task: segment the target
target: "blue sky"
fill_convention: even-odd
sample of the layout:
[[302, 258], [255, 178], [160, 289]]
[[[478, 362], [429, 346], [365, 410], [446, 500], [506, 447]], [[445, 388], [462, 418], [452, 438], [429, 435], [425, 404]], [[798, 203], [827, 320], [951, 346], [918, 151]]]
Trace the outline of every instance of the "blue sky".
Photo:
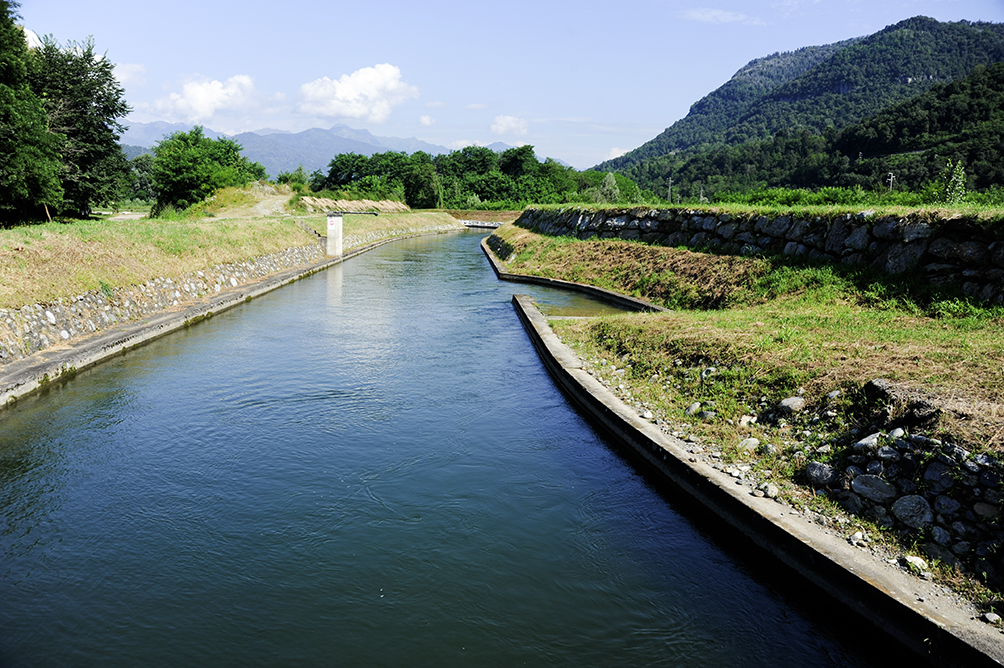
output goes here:
[[922, 14], [944, 21], [962, 20], [1004, 22], [1004, 0], [673, 0], [460, 2], [444, 0], [402, 2], [381, 0], [272, 2], [207, 0], [139, 3], [134, 0], [21, 0], [22, 24], [40, 35], [50, 34], [61, 43], [93, 36], [97, 50], [113, 62], [133, 110], [128, 120], [196, 123], [231, 134], [268, 127], [293, 131], [342, 123], [383, 136], [413, 137], [452, 148], [495, 142], [535, 145], [538, 155], [556, 157], [582, 170], [645, 143], [688, 112], [690, 105], [728, 80], [735, 71], [756, 57], [873, 33], [906, 18]]

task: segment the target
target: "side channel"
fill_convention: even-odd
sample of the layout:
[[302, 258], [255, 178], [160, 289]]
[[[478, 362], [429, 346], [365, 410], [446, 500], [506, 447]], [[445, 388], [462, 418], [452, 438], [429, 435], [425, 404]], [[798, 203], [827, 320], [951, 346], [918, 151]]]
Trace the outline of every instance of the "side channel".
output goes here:
[[[814, 604], [801, 600], [724, 538], [703, 532], [673, 498], [637, 472], [576, 413], [546, 373], [510, 304], [512, 285], [498, 282], [477, 246], [484, 233], [459, 233], [392, 243], [95, 367], [0, 416], [0, 666], [269, 665], [429, 666], [589, 665], [593, 666], [870, 665], [884, 659], [860, 630], [849, 633]], [[547, 309], [581, 309], [562, 293], [530, 288]]]

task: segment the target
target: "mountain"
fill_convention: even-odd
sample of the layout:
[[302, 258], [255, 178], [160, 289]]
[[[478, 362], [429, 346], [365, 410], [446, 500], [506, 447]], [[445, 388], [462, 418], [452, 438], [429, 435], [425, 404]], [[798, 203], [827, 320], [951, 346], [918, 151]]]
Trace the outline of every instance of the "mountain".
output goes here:
[[[167, 136], [176, 132], [186, 132], [192, 129], [192, 124], [176, 123], [169, 123], [161, 121], [147, 123], [130, 122], [126, 130], [120, 138], [120, 144], [149, 148]], [[215, 139], [223, 135], [208, 128], [204, 128], [204, 136]]]
[[622, 157], [596, 166], [603, 171], [621, 171], [644, 187], [662, 191], [675, 161], [667, 158], [671, 153], [700, 151], [712, 146], [736, 146], [752, 140], [772, 138], [781, 130], [791, 133], [806, 129], [818, 135], [831, 127], [839, 130], [939, 85], [966, 76], [975, 66], [1004, 61], [1004, 24], [967, 22], [942, 23], [924, 16], [902, 21], [867, 37], [754, 60], [738, 72], [729, 82], [694, 105], [689, 114], [654, 139]]
[[643, 163], [649, 166], [657, 164], [672, 170], [674, 193], [695, 196], [700, 192], [712, 198], [721, 193], [749, 193], [766, 188], [781, 187], [819, 190], [830, 186], [862, 188], [868, 190], [886, 186], [891, 173], [897, 189], [930, 195], [943, 180], [943, 173], [949, 162], [965, 171], [967, 189], [986, 191], [1004, 186], [1004, 61], [988, 66], [977, 65], [969, 76], [936, 86], [925, 93], [892, 106], [856, 124], [821, 135], [804, 128], [791, 132], [780, 130], [771, 138], [667, 156]]
[[[331, 158], [340, 153], [357, 153], [369, 156], [379, 152], [402, 151], [408, 153], [424, 151], [433, 155], [450, 152], [447, 148], [412, 138], [378, 137], [365, 130], [357, 130], [344, 125], [336, 125], [328, 130], [316, 128], [296, 133], [272, 129], [266, 129], [229, 136], [243, 147], [243, 155], [252, 161], [261, 163], [272, 178], [283, 172], [293, 171], [301, 164], [308, 173], [318, 169], [326, 171]], [[150, 123], [131, 123], [120, 142], [130, 147], [129, 152], [135, 152], [137, 147], [150, 147], [173, 132], [187, 132], [193, 126], [179, 123], [154, 122]], [[224, 135], [204, 127], [204, 136], [216, 138]]]
[[725, 132], [757, 102], [779, 86], [807, 72], [856, 40], [849, 40], [829, 45], [804, 47], [793, 52], [777, 53], [753, 60], [735, 73], [729, 81], [694, 104], [687, 116], [665, 130], [655, 138], [620, 157], [602, 163], [595, 168], [604, 171], [621, 171], [645, 159], [699, 146], [719, 144]]

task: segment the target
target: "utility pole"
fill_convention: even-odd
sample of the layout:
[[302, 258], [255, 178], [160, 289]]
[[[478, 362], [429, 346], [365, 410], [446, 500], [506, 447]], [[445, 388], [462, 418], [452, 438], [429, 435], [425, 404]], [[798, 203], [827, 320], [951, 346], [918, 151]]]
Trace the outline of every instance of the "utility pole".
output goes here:
[[887, 181], [889, 185], [889, 189], [891, 193], [893, 186], [893, 185], [895, 178], [894, 174], [892, 172], [888, 173]]

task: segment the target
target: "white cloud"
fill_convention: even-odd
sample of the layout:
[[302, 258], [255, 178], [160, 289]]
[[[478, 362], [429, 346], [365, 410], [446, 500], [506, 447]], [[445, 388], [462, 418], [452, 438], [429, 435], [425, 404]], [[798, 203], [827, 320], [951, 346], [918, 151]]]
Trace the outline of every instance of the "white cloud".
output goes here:
[[27, 45], [29, 49], [34, 49], [42, 47], [42, 41], [35, 32], [29, 29], [24, 28], [24, 33]]
[[465, 109], [472, 110], [482, 110], [487, 108], [487, 105], [483, 103], [474, 103], [466, 105]]
[[400, 69], [387, 63], [359, 69], [351, 74], [341, 76], [337, 81], [326, 77], [304, 84], [299, 88], [302, 100], [298, 107], [299, 111], [308, 115], [365, 119], [372, 122], [383, 122], [389, 117], [393, 107], [419, 95], [418, 89], [401, 81]]
[[705, 8], [697, 8], [684, 11], [682, 14], [685, 19], [718, 24], [731, 23], [741, 23], [749, 25], [767, 25], [761, 19], [753, 17], [740, 13], [717, 9]]
[[469, 146], [481, 145], [477, 142], [466, 140], [458, 140], [445, 145], [452, 150], [459, 150]]
[[419, 120], [422, 125], [427, 127], [431, 126], [435, 123], [435, 119], [428, 115], [422, 115]]
[[117, 63], [114, 67], [114, 75], [121, 85], [126, 86], [131, 84], [140, 85], [146, 85], [146, 80], [145, 76], [146, 70], [145, 65], [141, 64], [121, 63]]
[[447, 105], [446, 104], [440, 101], [435, 101], [433, 102], [429, 102], [424, 105], [428, 108], [439, 108], [444, 107]]
[[527, 133], [529, 126], [529, 122], [525, 119], [518, 118], [513, 116], [500, 115], [495, 117], [494, 121], [490, 127], [490, 131], [497, 135], [512, 134], [523, 135]]
[[624, 155], [629, 151], [616, 147], [612, 147], [608, 153], [605, 159], [609, 160], [620, 157]]
[[220, 111], [239, 111], [253, 105], [255, 96], [253, 79], [247, 75], [236, 75], [223, 82], [216, 80], [195, 80], [184, 84], [181, 93], [172, 93], [167, 97], [157, 101], [154, 105], [155, 110], [174, 118], [180, 118], [188, 122], [198, 123], [207, 120]]

